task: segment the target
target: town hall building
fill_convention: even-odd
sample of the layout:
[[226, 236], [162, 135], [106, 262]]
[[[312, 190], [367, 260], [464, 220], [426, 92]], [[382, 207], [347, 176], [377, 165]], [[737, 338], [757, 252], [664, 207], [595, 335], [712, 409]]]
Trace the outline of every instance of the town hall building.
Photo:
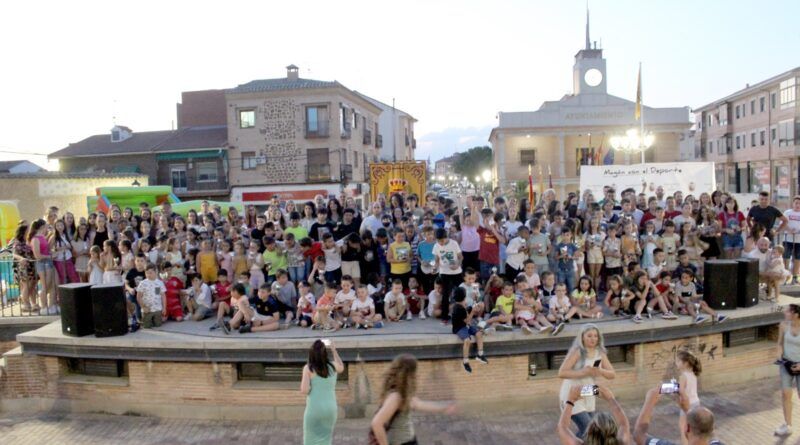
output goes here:
[[[606, 61], [603, 57], [602, 49], [590, 43], [588, 15], [587, 15], [585, 47], [576, 53], [573, 71], [573, 92], [556, 101], [546, 101], [537, 111], [500, 112], [498, 116], [499, 123], [490, 133], [489, 140], [493, 148], [493, 175], [495, 186], [508, 187], [519, 181], [527, 181], [529, 164], [532, 168], [536, 186], [540, 169], [546, 177], [551, 170], [553, 186], [560, 196], [569, 191], [578, 191], [581, 165], [640, 163], [640, 155], [627, 156], [613, 150], [609, 141], [612, 136], [623, 135], [628, 129], [640, 127], [634, 119], [635, 102], [608, 94], [607, 87]], [[654, 133], [655, 143], [646, 153], [644, 162], [660, 162], [679, 161], [681, 146], [694, 147], [690, 135], [690, 107], [654, 108], [642, 106], [645, 131]]]

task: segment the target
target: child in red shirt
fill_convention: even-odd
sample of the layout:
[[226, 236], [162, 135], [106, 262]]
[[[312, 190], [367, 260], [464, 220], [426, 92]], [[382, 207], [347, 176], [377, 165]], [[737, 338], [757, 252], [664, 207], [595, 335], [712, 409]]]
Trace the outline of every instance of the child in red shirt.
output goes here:
[[659, 275], [659, 279], [656, 288], [661, 295], [663, 296], [668, 309], [676, 313], [682, 306], [680, 301], [673, 290], [673, 285], [671, 281], [671, 273], [667, 271], [662, 271]]
[[226, 269], [220, 269], [217, 275], [217, 282], [212, 287], [214, 296], [213, 309], [217, 309], [222, 302], [229, 307], [230, 302], [231, 294], [230, 296], [231, 283], [228, 279]]
[[167, 312], [167, 318], [177, 321], [183, 321], [183, 310], [181, 300], [181, 292], [184, 288], [183, 282], [178, 278], [174, 276], [169, 277], [172, 270], [172, 266], [170, 262], [165, 262], [162, 267], [162, 279], [164, 282], [166, 289], [165, 295], [167, 304], [165, 308]]
[[409, 307], [409, 311], [414, 314], [419, 314], [419, 319], [425, 319], [426, 317], [424, 309], [427, 296], [423, 291], [415, 277], [409, 277], [409, 288], [403, 291], [406, 296], [407, 294], [407, 303]]

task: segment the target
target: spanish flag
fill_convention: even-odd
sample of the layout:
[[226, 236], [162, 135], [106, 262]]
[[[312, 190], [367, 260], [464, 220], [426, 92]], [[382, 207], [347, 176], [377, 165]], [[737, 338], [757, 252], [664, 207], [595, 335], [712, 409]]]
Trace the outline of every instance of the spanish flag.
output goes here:
[[642, 96], [641, 79], [641, 64], [640, 62], [637, 80], [636, 102], [635, 107], [634, 116], [637, 121], [641, 119]]
[[528, 201], [533, 207], [535, 205], [534, 200], [533, 182], [532, 173], [532, 169], [531, 164], [528, 164], [529, 180]]

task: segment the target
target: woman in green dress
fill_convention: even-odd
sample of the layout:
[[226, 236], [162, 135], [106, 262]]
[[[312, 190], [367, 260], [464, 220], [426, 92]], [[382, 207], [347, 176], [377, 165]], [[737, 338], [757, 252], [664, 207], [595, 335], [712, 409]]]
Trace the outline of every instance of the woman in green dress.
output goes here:
[[[337, 418], [338, 410], [335, 391], [338, 373], [343, 372], [344, 366], [333, 343], [329, 340], [316, 340], [310, 349], [308, 363], [304, 366], [300, 391], [307, 395], [307, 399], [303, 422], [303, 445], [330, 445], [332, 441], [333, 431]], [[328, 358], [328, 349], [330, 349], [333, 357], [333, 363]]]

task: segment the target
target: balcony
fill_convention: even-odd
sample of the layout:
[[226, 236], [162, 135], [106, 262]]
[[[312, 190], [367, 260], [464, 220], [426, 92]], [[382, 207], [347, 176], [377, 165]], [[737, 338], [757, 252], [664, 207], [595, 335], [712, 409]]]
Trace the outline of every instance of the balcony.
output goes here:
[[375, 144], [376, 148], [382, 148], [383, 146], [383, 140], [382, 135], [378, 134], [377, 136], [376, 134], [376, 139]]
[[371, 130], [364, 129], [363, 134], [363, 145], [371, 145], [372, 143], [372, 134]]
[[322, 182], [331, 182], [331, 176], [330, 165], [326, 164], [308, 164], [306, 167], [306, 181], [310, 183], [315, 182], [317, 183]]
[[305, 133], [305, 138], [310, 139], [321, 138], [325, 138], [329, 137], [329, 121], [312, 121], [306, 122]]

